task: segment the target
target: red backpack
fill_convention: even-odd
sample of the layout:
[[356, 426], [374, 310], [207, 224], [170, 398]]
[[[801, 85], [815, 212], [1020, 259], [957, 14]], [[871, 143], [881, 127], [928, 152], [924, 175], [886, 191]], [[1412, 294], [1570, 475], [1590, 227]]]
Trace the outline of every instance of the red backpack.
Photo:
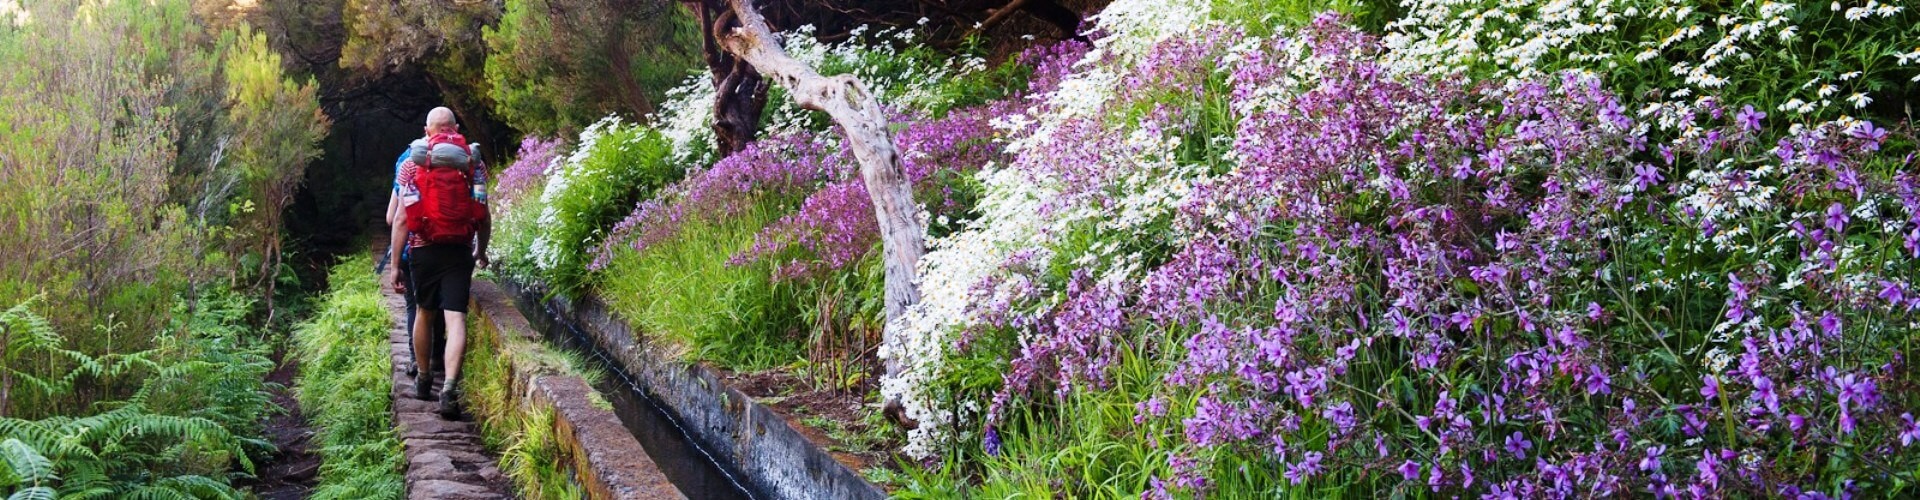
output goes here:
[[[485, 216], [485, 207], [473, 198], [472, 183], [473, 155], [464, 137], [456, 133], [440, 133], [430, 137], [427, 144], [426, 164], [420, 166], [413, 179], [420, 195], [420, 201], [408, 208], [407, 231], [420, 236], [426, 244], [466, 244], [472, 242], [479, 219]], [[451, 144], [469, 152], [469, 162], [457, 165], [441, 165], [434, 162], [432, 153], [435, 147], [443, 144]]]

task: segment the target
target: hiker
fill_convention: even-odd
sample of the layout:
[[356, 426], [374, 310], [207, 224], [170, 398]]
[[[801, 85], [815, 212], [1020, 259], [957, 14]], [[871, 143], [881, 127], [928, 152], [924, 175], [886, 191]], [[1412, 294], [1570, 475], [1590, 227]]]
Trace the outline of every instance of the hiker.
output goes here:
[[[417, 150], [424, 152], [429, 138], [438, 133], [447, 132], [457, 132], [457, 127], [449, 127], [450, 123], [434, 123], [430, 121], [425, 128], [425, 135], [413, 141], [401, 151], [393, 166], [393, 183], [385, 220], [391, 226], [404, 226], [404, 221], [400, 216], [401, 185], [399, 180], [402, 168]], [[436, 318], [429, 318], [428, 325], [432, 348], [425, 356], [428, 360], [442, 356], [444, 351], [445, 335], [444, 324]], [[405, 330], [411, 335], [415, 327], [417, 310], [417, 301], [414, 294], [403, 288], [396, 288], [395, 292], [403, 296], [405, 303]], [[409, 264], [409, 249], [403, 247], [396, 265], [399, 276], [398, 283], [403, 284], [410, 282]], [[411, 361], [405, 374], [410, 377], [416, 377], [421, 366], [421, 355], [413, 350], [413, 342], [408, 342], [409, 356]], [[379, 262], [376, 266], [376, 274], [383, 274], [388, 261], [388, 256], [383, 249]]]
[[[459, 133], [451, 110], [442, 107], [431, 110], [426, 123], [430, 136], [423, 147], [411, 149], [398, 177], [401, 195], [396, 214], [400, 223], [392, 227], [388, 257], [396, 263], [403, 248], [408, 251], [410, 282], [401, 283], [397, 267], [388, 269], [386, 278], [396, 288], [411, 291], [418, 306], [411, 335], [414, 353], [432, 352], [428, 325], [432, 315], [442, 316], [447, 333], [443, 364], [445, 381], [439, 396], [441, 417], [451, 420], [459, 419], [460, 363], [465, 350], [466, 314], [473, 270], [488, 266], [485, 254], [490, 237], [490, 220], [485, 202], [486, 170], [473, 149]], [[415, 398], [431, 400], [432, 357], [416, 355]]]

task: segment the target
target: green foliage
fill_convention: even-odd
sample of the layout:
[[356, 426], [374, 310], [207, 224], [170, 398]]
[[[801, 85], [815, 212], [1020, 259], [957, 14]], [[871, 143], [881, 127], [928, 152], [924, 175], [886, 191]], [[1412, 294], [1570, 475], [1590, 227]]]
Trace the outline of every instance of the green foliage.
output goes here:
[[270, 301], [280, 276], [282, 214], [291, 203], [304, 177], [306, 166], [319, 156], [318, 141], [326, 134], [330, 121], [320, 108], [315, 82], [297, 83], [283, 75], [281, 56], [269, 49], [265, 35], [243, 24], [225, 38], [227, 95], [230, 108], [228, 117], [235, 125], [231, 138], [232, 159], [242, 191], [237, 203], [245, 203], [248, 209], [231, 223], [233, 250], [258, 261], [258, 267], [248, 270]]
[[563, 455], [555, 436], [555, 415], [552, 407], [539, 407], [508, 417], [519, 420], [516, 433], [507, 440], [512, 443], [501, 451], [501, 470], [515, 483], [522, 495], [531, 498], [558, 500], [585, 498], [584, 488], [574, 480], [568, 469], [561, 466], [559, 460]]
[[527, 199], [501, 203], [491, 208], [493, 220], [493, 233], [489, 248], [492, 255], [492, 271], [499, 275], [523, 282], [543, 281], [532, 251], [533, 242], [538, 238], [541, 229], [535, 225], [543, 208], [535, 196], [528, 195]]
[[581, 141], [581, 150], [574, 153], [548, 183], [541, 197], [541, 211], [536, 223], [538, 234], [530, 244], [532, 256], [550, 286], [562, 291], [574, 291], [586, 283], [588, 261], [609, 227], [626, 215], [637, 202], [651, 197], [655, 191], [676, 181], [684, 174], [684, 166], [671, 162], [672, 150], [670, 142], [655, 129], [608, 120], [596, 125]]
[[729, 257], [750, 246], [757, 231], [782, 213], [775, 204], [763, 202], [728, 220], [688, 222], [674, 237], [639, 252], [623, 251], [605, 271], [600, 282], [603, 298], [639, 330], [668, 339], [687, 349], [689, 357], [743, 370], [760, 369], [783, 364], [799, 357], [799, 339], [807, 327], [799, 310], [800, 292], [795, 284], [777, 282], [767, 264], [729, 265]]
[[486, 46], [485, 76], [491, 98], [504, 121], [523, 132], [546, 135], [576, 132], [609, 113], [635, 120], [654, 113], [669, 87], [675, 86], [699, 60], [701, 37], [694, 16], [675, 1], [615, 2], [604, 0], [507, 0], [499, 24], [483, 29]]
[[[227, 291], [179, 305], [175, 327], [160, 335], [155, 349], [93, 356], [59, 347], [62, 339], [51, 323], [30, 311], [37, 301], [28, 301], [0, 313], [0, 336], [6, 337], [4, 363], [0, 363], [0, 390], [11, 404], [19, 400], [62, 401], [93, 400], [75, 415], [55, 415], [32, 419], [0, 415], [0, 492], [11, 491], [14, 498], [38, 498], [56, 494], [73, 498], [117, 498], [148, 495], [200, 498], [243, 498], [228, 479], [253, 471], [253, 457], [272, 452], [272, 446], [259, 438], [259, 423], [273, 408], [262, 379], [271, 366], [261, 342], [249, 340], [243, 320], [252, 303]], [[84, 393], [115, 382], [140, 381], [139, 390], [123, 402], [99, 400]], [[54, 366], [73, 367], [65, 372], [35, 371]]]
[[1329, 11], [1337, 11], [1354, 17], [1360, 25], [1378, 29], [1393, 20], [1383, 14], [1397, 9], [1393, 0], [1212, 0], [1212, 18], [1246, 28], [1251, 36], [1271, 36], [1277, 29], [1293, 26], [1304, 25], [1317, 15]]
[[499, 5], [494, 2], [449, 2], [433, 0], [346, 0], [341, 7], [341, 17], [346, 33], [340, 55], [340, 66], [368, 71], [390, 71], [406, 65], [421, 63], [437, 57], [476, 57], [481, 51], [480, 28], [499, 19]]
[[[45, 298], [35, 309], [63, 334], [60, 348], [102, 357], [156, 346], [157, 333], [178, 319], [174, 300], [205, 283], [259, 276], [242, 290], [271, 292], [278, 270], [280, 210], [289, 201], [324, 126], [313, 87], [288, 83], [264, 36], [242, 26], [222, 32], [203, 25], [184, 0], [86, 0], [21, 2], [33, 21], [0, 29], [0, 64], [14, 70], [0, 79], [0, 156], [7, 164], [0, 177], [0, 239], [0, 303], [16, 303], [37, 295]], [[140, 387], [132, 381], [100, 381], [57, 408], [31, 408], [37, 415], [81, 411], [92, 401], [127, 397]], [[74, 368], [70, 359], [45, 361], [44, 373]], [[16, 409], [39, 405], [44, 401], [14, 401]]]
[[329, 281], [333, 288], [322, 301], [315, 316], [299, 326], [295, 332], [295, 352], [302, 364], [297, 386], [298, 399], [310, 423], [317, 428], [315, 440], [323, 460], [319, 479], [311, 499], [398, 498], [404, 489], [402, 446], [393, 431], [389, 348], [387, 333], [392, 323], [367, 257], [352, 258], [333, 267]]
[[[177, 111], [198, 105], [193, 96], [175, 94], [212, 75], [173, 65], [174, 60], [204, 65], [206, 35], [193, 26], [181, 2], [167, 2], [143, 10], [130, 0], [121, 2], [28, 2], [33, 22], [0, 32], [0, 65], [13, 69], [0, 79], [0, 155], [8, 165], [0, 171], [0, 220], [13, 221], [0, 228], [0, 303], [16, 303], [36, 294], [49, 296], [41, 312], [63, 330], [75, 331], [111, 314], [134, 331], [151, 331], [163, 321], [167, 297], [199, 266], [193, 254], [201, 235], [181, 206], [169, 203], [170, 172], [176, 168]], [[97, 347], [83, 337], [75, 341], [91, 351]]]
[[[1004, 98], [1018, 90], [1025, 89], [1033, 71], [1031, 66], [1024, 64], [1018, 58], [1010, 57], [996, 66], [957, 77], [933, 80], [926, 83], [922, 108], [933, 117], [944, 117], [950, 110], [981, 105]], [[888, 66], [906, 66], [902, 77], [911, 77], [915, 66], [924, 67], [955, 58], [981, 58], [987, 54], [981, 38], [968, 38], [957, 54], [945, 54], [923, 45], [914, 45], [899, 53], [898, 59], [919, 60], [918, 64], [889, 63]]]

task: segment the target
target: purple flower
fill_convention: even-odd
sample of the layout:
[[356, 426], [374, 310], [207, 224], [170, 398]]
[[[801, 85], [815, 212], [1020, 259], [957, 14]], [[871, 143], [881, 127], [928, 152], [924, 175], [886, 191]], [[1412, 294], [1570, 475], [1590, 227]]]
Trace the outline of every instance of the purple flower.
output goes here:
[[1413, 461], [1409, 460], [1404, 462], [1397, 469], [1404, 479], [1410, 481], [1417, 480], [1420, 476], [1420, 472], [1421, 468], [1419, 464]]
[[1356, 426], [1356, 420], [1354, 416], [1352, 406], [1350, 402], [1343, 401], [1327, 407], [1322, 412], [1322, 416], [1333, 423], [1339, 434], [1344, 434], [1351, 431]]
[[1289, 465], [1285, 477], [1293, 484], [1298, 485], [1322, 471], [1321, 461], [1324, 455], [1320, 452], [1310, 451], [1303, 454], [1303, 460], [1298, 463]]
[[531, 135], [524, 138], [513, 163], [501, 172], [496, 183], [497, 201], [502, 204], [508, 204], [544, 182], [558, 157], [563, 141], [560, 139], [544, 140]]
[[1855, 138], [1868, 141], [1864, 148], [1871, 151], [1877, 151], [1882, 143], [1887, 139], [1889, 134], [1887, 130], [1878, 127], [1871, 122], [1867, 121], [1860, 121], [1848, 129], [1848, 134]]
[[1520, 432], [1514, 432], [1507, 437], [1505, 443], [1505, 448], [1515, 459], [1526, 459], [1527, 453], [1533, 446], [1529, 440], [1525, 439]]
[[1899, 434], [1899, 440], [1902, 447], [1910, 446], [1915, 440], [1920, 439], [1920, 425], [1917, 425], [1915, 420], [1911, 413], [1901, 413], [1901, 419], [1903, 424]]
[[994, 426], [988, 425], [985, 430], [983, 440], [984, 451], [990, 456], [999, 456], [1002, 450], [1002, 444], [1001, 439]]
[[1763, 407], [1770, 413], [1779, 414], [1780, 406], [1778, 394], [1775, 391], [1774, 383], [1771, 379], [1765, 376], [1755, 377], [1752, 383], [1754, 391], [1750, 398], [1751, 400], [1762, 403]]
[[1878, 297], [1886, 301], [1892, 306], [1897, 308], [1906, 302], [1905, 295], [1904, 286], [1900, 283], [1888, 280], [1881, 280], [1879, 283], [1883, 289], [1878, 293]]
[[1719, 465], [1716, 456], [1711, 450], [1703, 451], [1702, 458], [1696, 464], [1696, 469], [1698, 472], [1699, 482], [1711, 488], [1718, 489], [1720, 484]]
[[1849, 221], [1850, 217], [1844, 206], [1839, 203], [1833, 203], [1828, 208], [1826, 214], [1826, 227], [1836, 234], [1843, 232], [1846, 225]]
[[1634, 183], [1638, 191], [1645, 191], [1650, 187], [1663, 181], [1664, 177], [1659, 172], [1657, 168], [1651, 165], [1641, 163], [1634, 166], [1635, 179]]
[[1716, 398], [1719, 393], [1719, 384], [1716, 378], [1711, 374], [1702, 375], [1703, 384], [1699, 392], [1703, 397], [1710, 400]]
[[1157, 476], [1149, 477], [1149, 489], [1142, 492], [1141, 500], [1170, 500], [1174, 497], [1168, 490], [1165, 482]]
[[1590, 365], [1588, 368], [1588, 373], [1585, 379], [1585, 389], [1587, 394], [1592, 395], [1607, 393], [1611, 393], [1611, 379], [1599, 365]]
[[1646, 455], [1637, 463], [1640, 470], [1646, 472], [1657, 472], [1661, 469], [1662, 463], [1660, 456], [1665, 452], [1666, 448], [1664, 445], [1655, 445], [1646, 449]]
[[1751, 104], [1743, 106], [1736, 116], [1736, 120], [1742, 129], [1749, 132], [1758, 131], [1762, 125], [1762, 120], [1767, 117], [1767, 113], [1756, 110]]

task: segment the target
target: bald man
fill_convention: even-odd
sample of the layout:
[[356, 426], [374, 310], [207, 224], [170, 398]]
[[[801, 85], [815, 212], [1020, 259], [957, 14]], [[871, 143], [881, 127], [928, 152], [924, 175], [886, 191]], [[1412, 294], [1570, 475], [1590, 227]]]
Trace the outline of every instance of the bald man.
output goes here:
[[[434, 315], [443, 320], [446, 336], [443, 363], [445, 381], [439, 399], [441, 417], [451, 420], [459, 418], [459, 378], [466, 337], [465, 319], [473, 271], [488, 266], [485, 256], [490, 236], [490, 219], [483, 214], [479, 219], [473, 241], [458, 243], [429, 244], [417, 234], [408, 234], [405, 222], [409, 207], [420, 201], [421, 195], [414, 180], [430, 159], [435, 166], [471, 164], [472, 198], [485, 206], [486, 169], [472, 150], [443, 143], [428, 151], [424, 139], [419, 148], [410, 147], [397, 178], [398, 203], [392, 204], [389, 259], [397, 263], [404, 248], [407, 254], [409, 280], [401, 281], [397, 265], [387, 271], [387, 279], [397, 289], [412, 293], [417, 305], [412, 322], [412, 348], [415, 354], [415, 398], [431, 400], [432, 364], [431, 347], [430, 323]], [[441, 107], [429, 112], [425, 131], [430, 136], [458, 131], [451, 110]]]

